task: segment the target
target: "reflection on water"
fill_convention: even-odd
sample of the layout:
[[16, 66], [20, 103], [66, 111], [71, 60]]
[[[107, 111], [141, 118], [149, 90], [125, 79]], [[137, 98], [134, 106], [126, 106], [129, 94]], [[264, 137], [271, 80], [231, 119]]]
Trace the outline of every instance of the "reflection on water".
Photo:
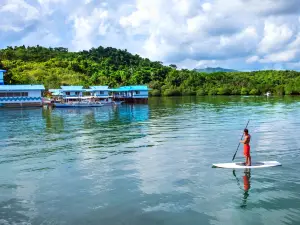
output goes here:
[[85, 124], [85, 128], [89, 128], [89, 125], [93, 125], [96, 123], [100, 123], [101, 125], [105, 125], [124, 124], [134, 122], [140, 122], [145, 121], [149, 119], [149, 105], [124, 105], [122, 106], [118, 106], [95, 108], [76, 108], [72, 109], [68, 108], [66, 109], [62, 108], [46, 110], [42, 110], [43, 118], [46, 120], [47, 128], [51, 129], [52, 128], [56, 130], [57, 126], [62, 127], [64, 123], [70, 121], [76, 123], [79, 121], [83, 121]]
[[237, 181], [237, 183], [239, 187], [243, 192], [243, 196], [242, 203], [240, 207], [242, 208], [246, 208], [247, 206], [247, 200], [250, 194], [249, 193], [251, 186], [250, 177], [251, 179], [251, 169], [245, 169], [242, 177], [243, 183], [243, 188], [241, 187], [240, 180], [237, 178], [235, 170], [233, 170], [233, 174]]
[[[300, 221], [300, 185], [299, 170], [300, 142], [297, 131], [300, 127], [300, 98], [230, 97], [213, 97], [200, 97], [151, 98], [148, 105], [126, 105], [88, 109], [10, 109], [0, 110], [0, 172], [0, 224], [173, 224], [211, 224], [215, 225], [248, 224], [281, 224], [298, 225]], [[279, 168], [258, 169], [250, 171], [236, 170], [232, 175], [230, 170], [217, 170], [211, 168], [212, 163], [230, 162], [247, 119], [251, 119], [248, 129], [252, 135], [252, 161], [277, 160], [284, 165]], [[241, 149], [237, 154], [236, 161], [244, 157]]]
[[244, 185], [244, 194], [243, 203], [241, 207], [243, 208], [246, 207], [247, 203], [247, 199], [249, 196], [250, 184], [250, 180], [251, 174], [250, 169], [248, 170], [246, 169], [244, 173], [243, 179]]

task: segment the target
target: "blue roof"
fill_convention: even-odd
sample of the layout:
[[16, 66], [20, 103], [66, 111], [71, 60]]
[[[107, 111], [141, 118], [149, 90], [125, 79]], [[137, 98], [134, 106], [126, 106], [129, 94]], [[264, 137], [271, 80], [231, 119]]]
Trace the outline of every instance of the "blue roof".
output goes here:
[[83, 88], [83, 86], [62, 86], [61, 85], [62, 91], [84, 91]]
[[19, 91], [24, 90], [22, 91], [33, 90], [45, 90], [45, 89], [44, 85], [0, 85], [0, 91], [17, 91], [17, 90]]
[[[61, 86], [61, 88], [60, 92], [73, 91], [89, 92], [100, 91], [110, 91], [117, 92], [136, 91], [146, 91], [151, 90], [151, 89], [144, 85], [135, 85], [131, 86], [123, 86], [118, 88], [112, 89], [109, 88], [109, 86], [90, 86], [90, 88], [88, 89], [83, 89], [83, 86]], [[56, 92], [57, 89], [51, 89], [48, 91], [52, 92]]]
[[109, 86], [90, 86], [90, 90], [93, 91], [97, 91], [97, 90], [101, 91], [104, 90], [108, 90], [109, 88]]
[[0, 69], [0, 72], [6, 72], [6, 70], [4, 70]]
[[146, 91], [150, 90], [147, 86], [141, 85], [137, 85], [133, 86], [123, 86], [118, 88], [112, 89], [109, 90], [117, 92], [128, 91]]

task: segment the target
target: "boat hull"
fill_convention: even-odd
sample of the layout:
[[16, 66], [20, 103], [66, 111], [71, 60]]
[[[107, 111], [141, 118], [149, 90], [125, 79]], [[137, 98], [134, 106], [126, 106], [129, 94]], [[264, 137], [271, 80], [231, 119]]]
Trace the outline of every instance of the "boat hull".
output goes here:
[[113, 101], [111, 102], [100, 102], [104, 105], [107, 106], [120, 105], [124, 102], [122, 101]]
[[67, 104], [61, 103], [54, 103], [54, 107], [59, 108], [79, 108], [94, 107], [101, 107], [104, 105], [102, 104], [82, 104], [78, 103], [80, 104], [76, 103]]

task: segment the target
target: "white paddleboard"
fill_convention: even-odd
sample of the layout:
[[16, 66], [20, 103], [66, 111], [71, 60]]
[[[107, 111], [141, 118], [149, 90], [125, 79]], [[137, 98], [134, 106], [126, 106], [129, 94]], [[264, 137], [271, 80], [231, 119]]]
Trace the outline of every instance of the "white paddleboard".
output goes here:
[[250, 166], [245, 166], [244, 162], [228, 163], [221, 163], [213, 164], [213, 167], [216, 168], [220, 168], [237, 169], [254, 168], [265, 168], [270, 167], [281, 166], [281, 163], [280, 163], [276, 161], [260, 161], [256, 162], [252, 162], [252, 165]]

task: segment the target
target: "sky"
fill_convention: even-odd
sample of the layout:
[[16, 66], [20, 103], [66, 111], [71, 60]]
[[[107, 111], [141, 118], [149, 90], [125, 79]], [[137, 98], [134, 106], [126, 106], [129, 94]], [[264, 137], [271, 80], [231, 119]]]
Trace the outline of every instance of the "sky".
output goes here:
[[28, 46], [40, 45], [46, 47], [65, 47], [72, 51], [86, 50], [100, 46], [123, 49], [154, 61], [161, 61], [166, 65], [175, 64], [180, 68], [194, 68], [217, 67], [217, 66], [245, 71], [251, 70], [280, 69], [300, 70], [300, 0], [109, 0], [105, 1], [95, 0], [0, 0], [0, 48], [23, 45]]

